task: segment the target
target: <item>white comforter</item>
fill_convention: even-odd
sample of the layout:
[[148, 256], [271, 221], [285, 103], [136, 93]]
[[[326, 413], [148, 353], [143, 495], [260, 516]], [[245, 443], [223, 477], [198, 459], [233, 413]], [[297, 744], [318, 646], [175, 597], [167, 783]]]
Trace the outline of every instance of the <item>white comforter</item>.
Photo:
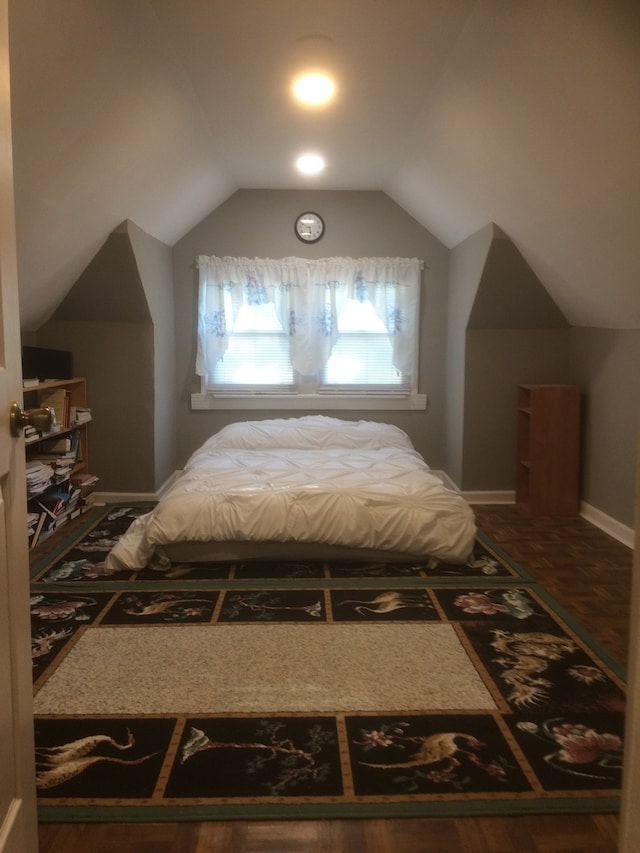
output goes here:
[[206, 441], [189, 459], [182, 474], [152, 512], [135, 521], [107, 558], [108, 565], [134, 568], [146, 565], [158, 546], [181, 541], [267, 541], [317, 543], [402, 552], [462, 563], [471, 555], [476, 528], [471, 508], [459, 494], [447, 488], [429, 469], [404, 432], [393, 425], [364, 421], [354, 422], [316, 415], [296, 418], [241, 422], [229, 425]]

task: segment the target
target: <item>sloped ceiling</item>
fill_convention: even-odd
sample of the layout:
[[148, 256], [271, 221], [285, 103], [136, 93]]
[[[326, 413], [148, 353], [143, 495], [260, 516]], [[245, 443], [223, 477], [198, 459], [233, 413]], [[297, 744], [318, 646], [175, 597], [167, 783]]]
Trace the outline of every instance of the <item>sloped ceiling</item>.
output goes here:
[[[171, 246], [238, 188], [382, 189], [450, 248], [493, 221], [508, 234], [572, 325], [640, 329], [640, 5], [634, 0], [353, 0], [325, 0], [315, 5], [287, 0], [9, 0], [15, 183], [22, 328], [35, 330], [53, 311], [113, 230], [126, 219]], [[293, 73], [308, 61], [333, 67], [339, 82], [338, 102], [324, 111], [299, 111], [287, 94]], [[293, 159], [306, 148], [322, 151], [330, 165], [321, 177], [302, 179], [293, 172]]]

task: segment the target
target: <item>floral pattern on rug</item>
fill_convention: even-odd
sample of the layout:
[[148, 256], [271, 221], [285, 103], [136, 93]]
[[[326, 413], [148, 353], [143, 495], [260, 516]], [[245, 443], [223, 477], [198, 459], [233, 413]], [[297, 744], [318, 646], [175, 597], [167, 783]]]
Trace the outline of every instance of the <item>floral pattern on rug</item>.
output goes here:
[[496, 617], [511, 618], [522, 621], [542, 612], [540, 604], [532, 597], [527, 589], [515, 587], [503, 588], [496, 587], [490, 588], [473, 587], [475, 588], [437, 590], [434, 593], [449, 619], [456, 621], [486, 619], [490, 620]]
[[552, 791], [564, 790], [615, 789], [620, 788], [623, 762], [624, 715], [620, 713], [583, 713], [549, 717], [536, 712], [531, 714], [506, 716], [505, 720], [545, 790]]
[[226, 592], [219, 617], [219, 622], [305, 622], [326, 621], [326, 610], [324, 600], [324, 592], [320, 590], [281, 590], [275, 591], [248, 590], [237, 592]]
[[106, 511], [105, 515], [87, 532], [66, 551], [63, 556], [37, 575], [37, 579], [47, 583], [103, 580], [107, 578], [112, 580], [129, 579], [134, 574], [130, 570], [116, 571], [107, 569], [104, 564], [107, 555], [118, 539], [129, 527], [135, 519], [149, 512], [150, 505], [141, 506], [119, 506]]
[[79, 595], [51, 593], [34, 592], [31, 596], [30, 604], [31, 616], [31, 642], [33, 673], [33, 680], [37, 679], [79, 629], [94, 622], [105, 606], [113, 597], [111, 593], [98, 593], [94, 595], [79, 594]]
[[[190, 717], [62, 719], [35, 718], [38, 797], [42, 800], [61, 804], [88, 803], [97, 799], [161, 803], [223, 801], [261, 802], [336, 799], [345, 797], [345, 770], [355, 800], [378, 802], [395, 796], [420, 801], [483, 796], [530, 796], [538, 784], [547, 792], [614, 791], [621, 786], [624, 721], [622, 714], [584, 714], [550, 718], [538, 713], [505, 716], [505, 724], [527, 763], [524, 767], [495, 718], [489, 714], [434, 714], [348, 715], [344, 718], [347, 757], [340, 760], [340, 718], [331, 716]], [[170, 758], [169, 776], [162, 769]]]
[[454, 715], [443, 715], [347, 717], [346, 721], [355, 793], [359, 795], [438, 794], [489, 792], [521, 792], [531, 790], [531, 786], [493, 718], [488, 715]]
[[186, 721], [184, 731], [165, 791], [165, 796], [174, 798], [243, 797], [337, 797], [343, 795], [343, 787], [336, 720], [332, 717], [261, 717], [253, 719], [227, 718], [223, 719], [191, 718]]
[[356, 577], [397, 577], [458, 578], [482, 576], [490, 578], [497, 577], [513, 577], [517, 575], [512, 566], [500, 558], [477, 539], [472, 557], [466, 564], [459, 565], [440, 561], [435, 558], [421, 559], [417, 557], [414, 562], [386, 562], [370, 561], [366, 562], [350, 561], [332, 561], [329, 565], [329, 575], [333, 578]]

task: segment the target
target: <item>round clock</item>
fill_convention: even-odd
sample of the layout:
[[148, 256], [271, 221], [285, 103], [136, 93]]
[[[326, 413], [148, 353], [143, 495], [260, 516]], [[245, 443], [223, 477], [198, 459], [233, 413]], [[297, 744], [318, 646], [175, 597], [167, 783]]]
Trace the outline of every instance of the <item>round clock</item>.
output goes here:
[[295, 222], [295, 232], [297, 237], [302, 241], [306, 243], [314, 243], [322, 238], [324, 231], [324, 222], [320, 215], [314, 212], [308, 211], [299, 215]]

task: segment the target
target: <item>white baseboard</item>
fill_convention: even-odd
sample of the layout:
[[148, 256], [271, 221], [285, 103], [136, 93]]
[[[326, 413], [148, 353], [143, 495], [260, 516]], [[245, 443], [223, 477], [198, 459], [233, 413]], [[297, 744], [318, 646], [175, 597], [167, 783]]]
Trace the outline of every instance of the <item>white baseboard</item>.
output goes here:
[[[580, 508], [580, 516], [626, 546], [633, 549], [635, 545], [635, 533], [634, 529], [623, 524], [605, 513], [582, 501]], [[500, 491], [461, 491], [462, 496], [471, 504], [515, 504], [515, 491], [504, 490]], [[460, 490], [447, 474], [446, 472], [434, 469], [433, 473], [439, 477], [446, 486], [460, 492]]]
[[621, 523], [592, 506], [582, 501], [580, 508], [580, 515], [589, 522], [631, 549], [635, 547], [635, 533], [634, 529]]
[[153, 502], [157, 500], [157, 496], [153, 493], [133, 492], [94, 492], [92, 504], [101, 505], [115, 503]]
[[[581, 502], [579, 515], [593, 525], [614, 538], [622, 544], [633, 549], [635, 544], [635, 531], [587, 503]], [[505, 491], [467, 491], [462, 493], [463, 497], [471, 504], [515, 504], [515, 492]]]
[[178, 470], [174, 472], [156, 492], [98, 492], [94, 493], [94, 502], [98, 504], [154, 501], [158, 501], [168, 490], [182, 472]]

